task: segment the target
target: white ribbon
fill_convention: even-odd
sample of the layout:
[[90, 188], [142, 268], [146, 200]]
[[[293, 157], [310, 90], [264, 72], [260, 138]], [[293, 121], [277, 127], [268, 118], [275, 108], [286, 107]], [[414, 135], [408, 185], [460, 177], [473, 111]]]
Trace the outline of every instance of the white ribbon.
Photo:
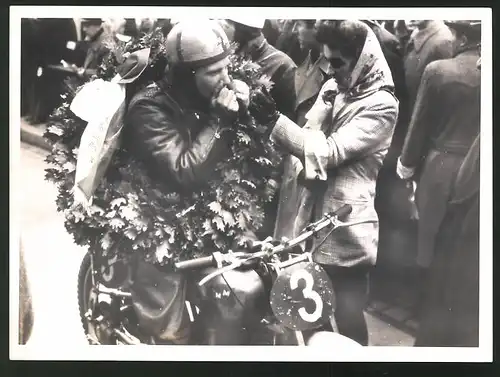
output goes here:
[[118, 84], [121, 78], [118, 74], [109, 82], [99, 79], [86, 84], [77, 94], [71, 104], [70, 109], [76, 116], [88, 122], [80, 142], [76, 167], [74, 193], [74, 201], [88, 208], [92, 203], [92, 194], [95, 184], [95, 179], [99, 165], [110, 143], [112, 142], [119, 132], [114, 132], [114, 135], [108, 135], [110, 128], [112, 118], [118, 111], [120, 107], [125, 101], [125, 84]]

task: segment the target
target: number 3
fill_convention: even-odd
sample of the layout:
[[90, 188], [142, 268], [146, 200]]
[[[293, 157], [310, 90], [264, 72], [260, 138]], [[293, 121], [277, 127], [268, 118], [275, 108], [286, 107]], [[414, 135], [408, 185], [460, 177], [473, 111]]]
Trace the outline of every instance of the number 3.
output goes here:
[[305, 270], [297, 270], [291, 275], [290, 280], [290, 285], [292, 290], [295, 290], [298, 286], [298, 282], [301, 280], [305, 280], [306, 284], [302, 292], [305, 299], [310, 299], [314, 301], [315, 305], [315, 309], [313, 313], [308, 313], [304, 307], [302, 307], [297, 311], [304, 321], [311, 322], [315, 322], [321, 317], [323, 310], [323, 303], [321, 297], [317, 292], [312, 289], [314, 284], [314, 280], [311, 274]]

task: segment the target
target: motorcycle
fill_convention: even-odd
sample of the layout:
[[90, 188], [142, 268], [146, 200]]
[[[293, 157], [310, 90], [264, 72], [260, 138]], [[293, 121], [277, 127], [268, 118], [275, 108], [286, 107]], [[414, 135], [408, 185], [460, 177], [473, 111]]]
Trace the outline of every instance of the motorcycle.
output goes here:
[[[338, 210], [325, 215], [319, 220], [310, 224], [294, 239], [271, 243], [269, 239], [256, 242], [245, 252], [214, 253], [208, 256], [175, 263], [175, 269], [198, 283], [191, 286], [185, 296], [185, 309], [189, 315], [191, 335], [187, 344], [199, 345], [320, 345], [335, 342], [348, 346], [359, 346], [359, 344], [335, 332], [315, 331], [329, 321], [335, 308], [333, 287], [325, 271], [312, 260], [312, 252], [296, 252], [296, 248], [326, 228], [332, 232], [339, 228], [373, 221], [374, 219], [346, 222], [339, 220], [350, 214], [352, 206], [345, 205]], [[127, 345], [146, 344], [177, 344], [160, 340], [142, 327], [130, 288], [131, 274], [130, 264], [116, 256], [103, 262], [97, 258], [89, 251], [82, 261], [78, 279], [78, 293], [79, 309], [84, 331], [90, 344], [123, 344]]]

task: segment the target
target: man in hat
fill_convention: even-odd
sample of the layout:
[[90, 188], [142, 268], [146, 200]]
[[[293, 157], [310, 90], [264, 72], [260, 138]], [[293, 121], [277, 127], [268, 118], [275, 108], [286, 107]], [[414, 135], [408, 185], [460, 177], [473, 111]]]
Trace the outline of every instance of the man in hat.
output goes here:
[[264, 27], [265, 19], [251, 18], [241, 18], [229, 19], [221, 23], [229, 39], [238, 44], [238, 48], [237, 52], [249, 56], [251, 60], [259, 65], [262, 69], [263, 74], [271, 78], [274, 84], [270, 94], [276, 102], [279, 110], [288, 116], [293, 117], [295, 100], [294, 79], [294, 74], [296, 65], [289, 56], [269, 44], [262, 32], [262, 28]]
[[479, 22], [465, 21], [446, 22], [452, 31], [453, 39], [453, 58], [432, 62], [425, 69], [416, 100], [407, 135], [397, 165], [397, 173], [402, 179], [417, 181], [416, 198], [419, 212], [417, 264], [420, 268], [420, 278], [425, 280], [425, 275], [435, 255], [435, 242], [438, 230], [443, 219], [453, 180], [465, 156], [479, 132], [480, 116], [480, 72], [477, 67], [480, 51], [481, 27]]
[[[163, 79], [139, 92], [131, 99], [125, 121], [123, 145], [139, 160], [143, 162], [151, 177], [168, 185], [173, 191], [186, 192], [207, 184], [218, 162], [222, 161], [229, 155], [230, 151], [224, 130], [232, 126], [240, 108], [248, 106], [249, 87], [244, 83], [230, 78], [228, 72], [230, 45], [226, 35], [217, 21], [196, 21], [178, 22], [168, 34], [165, 45], [169, 66]], [[162, 289], [162, 285], [149, 284], [157, 275], [159, 281], [164, 281], [162, 273], [139, 261], [137, 278], [131, 290], [142, 307], [139, 315], [157, 340], [186, 344], [189, 340], [189, 320], [185, 311], [183, 294], [186, 283], [183, 277], [170, 275], [171, 282], [176, 280], [175, 289]], [[240, 329], [228, 322], [224, 334], [226, 338], [220, 342], [239, 343], [230, 339], [233, 328], [235, 332]], [[172, 313], [165, 308], [174, 307], [170, 303], [181, 299], [180, 312]], [[153, 330], [159, 326], [163, 328], [160, 332]], [[158, 302], [157, 296], [162, 298], [165, 302]], [[220, 318], [213, 319], [220, 322]]]
[[85, 33], [88, 43], [88, 47], [85, 59], [82, 67], [72, 66], [74, 70], [80, 78], [87, 79], [96, 74], [97, 69], [102, 62], [104, 58], [109, 52], [109, 48], [105, 46], [103, 42], [106, 35], [103, 26], [103, 20], [100, 18], [85, 18], [81, 21], [83, 32]]

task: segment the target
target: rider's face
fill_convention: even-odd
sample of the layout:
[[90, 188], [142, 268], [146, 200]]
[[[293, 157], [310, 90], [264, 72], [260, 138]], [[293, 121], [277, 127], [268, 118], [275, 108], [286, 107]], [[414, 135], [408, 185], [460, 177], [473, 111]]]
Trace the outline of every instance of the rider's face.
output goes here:
[[230, 59], [226, 58], [217, 62], [204, 67], [200, 68], [195, 71], [195, 83], [200, 94], [205, 98], [210, 99], [222, 89], [222, 87], [229, 84], [231, 80], [230, 80], [227, 67]]

